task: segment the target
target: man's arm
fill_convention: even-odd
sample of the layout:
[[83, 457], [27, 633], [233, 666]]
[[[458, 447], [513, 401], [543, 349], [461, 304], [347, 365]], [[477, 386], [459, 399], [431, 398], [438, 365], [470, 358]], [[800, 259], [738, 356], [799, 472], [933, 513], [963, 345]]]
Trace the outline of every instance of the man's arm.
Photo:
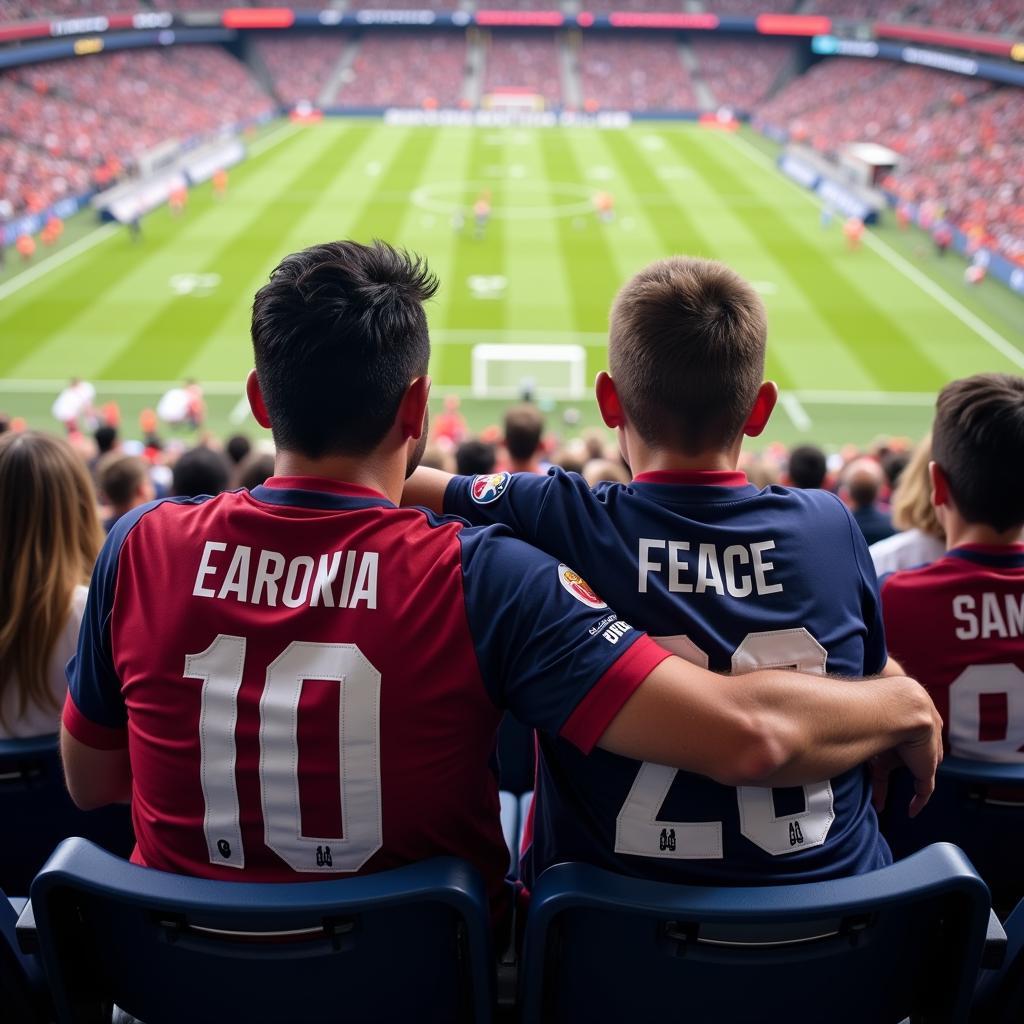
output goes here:
[[402, 506], [420, 506], [425, 507], [438, 514], [443, 514], [445, 491], [453, 475], [443, 471], [421, 467], [415, 470], [405, 483], [401, 502]]
[[110, 750], [91, 747], [76, 739], [67, 729], [61, 728], [61, 752], [67, 788], [74, 803], [82, 810], [91, 810], [111, 803], [130, 803], [132, 780], [127, 747]]
[[924, 688], [905, 676], [854, 681], [819, 677], [768, 669], [735, 676], [718, 676], [675, 657], [661, 662], [626, 701], [598, 741], [599, 746], [614, 753], [702, 774], [729, 786], [795, 786], [836, 776], [888, 751], [894, 751], [914, 774], [916, 794], [909, 809], [912, 816], [924, 806], [933, 791], [935, 772], [942, 756], [940, 719]]

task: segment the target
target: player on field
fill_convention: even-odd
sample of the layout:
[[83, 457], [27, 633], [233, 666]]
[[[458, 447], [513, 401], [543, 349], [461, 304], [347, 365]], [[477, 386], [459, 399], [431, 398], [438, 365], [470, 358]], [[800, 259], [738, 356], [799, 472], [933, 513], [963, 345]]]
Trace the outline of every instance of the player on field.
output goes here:
[[846, 240], [847, 246], [850, 251], [857, 251], [860, 247], [865, 228], [863, 221], [859, 218], [852, 216], [844, 222], [843, 229], [843, 233]]
[[473, 211], [475, 227], [474, 238], [481, 239], [484, 237], [491, 214], [491, 193], [490, 189], [484, 189], [478, 197], [473, 206]]
[[793, 672], [755, 673], [741, 685], [676, 659], [619, 618], [570, 569], [496, 527], [479, 528], [396, 505], [404, 480], [420, 458], [426, 435], [429, 342], [423, 305], [438, 285], [423, 263], [378, 242], [370, 247], [345, 242], [314, 247], [286, 258], [256, 296], [251, 326], [256, 365], [246, 384], [255, 419], [274, 431], [277, 474], [261, 487], [203, 498], [163, 500], [131, 511], [112, 529], [94, 572], [77, 656], [70, 666], [62, 745], [68, 789], [83, 807], [131, 798], [139, 864], [218, 879], [281, 880], [380, 870], [439, 854], [461, 855], [483, 872], [497, 917], [509, 907], [503, 878], [509, 862], [499, 823], [497, 781], [490, 767], [502, 708], [585, 754], [595, 748], [709, 774], [728, 784], [797, 784], [836, 773], [896, 745], [928, 790], [939, 753], [932, 702], [913, 681], [829, 684]]
[[[548, 476], [508, 475], [482, 489], [473, 480], [421, 469], [403, 499], [444, 509], [476, 523], [500, 523], [572, 566], [633, 623], [683, 658], [715, 670], [741, 673], [767, 666], [794, 666], [808, 672], [859, 676], [894, 671], [887, 658], [874, 572], [861, 532], [838, 497], [825, 491], [753, 487], [736, 468], [744, 435], [760, 435], [777, 400], [777, 387], [763, 379], [767, 319], [761, 298], [747, 282], [719, 262], [677, 257], [651, 264], [622, 288], [612, 310], [609, 347], [610, 374], [599, 374], [596, 399], [606, 424], [616, 429], [634, 482], [589, 488], [581, 477], [556, 469]], [[868, 771], [860, 766], [800, 789], [736, 787], [602, 750], [584, 758], [560, 737], [541, 733], [532, 846], [523, 858], [527, 882], [557, 860], [585, 860], [626, 874], [713, 884], [816, 880], [867, 871], [889, 863], [890, 853], [878, 830]]]
[[885, 623], [892, 652], [928, 687], [944, 720], [947, 749], [955, 756], [983, 760], [1024, 762], [1024, 544], [1020, 543], [1024, 519], [1024, 481], [1019, 470], [1024, 460], [1024, 377], [984, 374], [951, 383], [939, 395], [932, 439], [932, 498], [948, 544], [946, 556], [925, 567], [899, 572], [883, 579], [882, 600]]
[[227, 195], [229, 178], [227, 169], [220, 168], [212, 175], [212, 184], [214, 196], [217, 200], [221, 200], [225, 199]]

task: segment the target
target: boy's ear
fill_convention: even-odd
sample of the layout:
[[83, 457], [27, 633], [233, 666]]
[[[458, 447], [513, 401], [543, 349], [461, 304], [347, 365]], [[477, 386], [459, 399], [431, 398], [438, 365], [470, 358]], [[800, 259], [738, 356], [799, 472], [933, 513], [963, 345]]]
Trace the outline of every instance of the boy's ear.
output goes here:
[[255, 369], [249, 372], [246, 382], [246, 393], [252, 413], [257, 423], [265, 429], [270, 428], [271, 424]]
[[931, 503], [937, 509], [950, 504], [950, 493], [948, 480], [944, 471], [935, 461], [930, 461], [928, 467], [931, 486]]
[[596, 401], [604, 423], [610, 428], [615, 429], [625, 426], [625, 418], [615, 383], [607, 372], [601, 371], [596, 378], [595, 387]]
[[777, 385], [772, 381], [764, 381], [760, 387], [753, 408], [743, 428], [743, 432], [746, 436], [755, 437], [760, 435], [766, 427], [778, 400], [779, 393]]

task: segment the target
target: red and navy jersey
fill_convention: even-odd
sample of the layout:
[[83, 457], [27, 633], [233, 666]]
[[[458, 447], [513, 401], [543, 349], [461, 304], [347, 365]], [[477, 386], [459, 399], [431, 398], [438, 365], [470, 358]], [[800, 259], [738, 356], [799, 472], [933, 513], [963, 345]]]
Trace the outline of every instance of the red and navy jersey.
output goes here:
[[991, 761], [1024, 762], [1024, 543], [1006, 546], [965, 545], [948, 551], [945, 557], [925, 567], [895, 573], [882, 579], [883, 614], [893, 656], [928, 689], [943, 719], [945, 749], [954, 756]]
[[508, 858], [500, 826], [493, 751], [502, 708], [587, 752], [665, 652], [620, 620], [569, 569], [498, 528], [476, 529], [414, 509], [399, 509], [375, 491], [316, 478], [273, 478], [264, 486], [210, 498], [162, 500], [126, 514], [112, 530], [95, 568], [77, 654], [71, 663], [64, 725], [78, 740], [95, 748], [128, 747], [133, 776], [132, 807], [138, 862], [167, 871], [228, 880], [283, 881], [382, 870], [444, 853], [466, 858], [480, 867], [500, 913]]
[[[446, 491], [445, 509], [477, 523], [504, 523], [527, 541], [573, 565], [631, 621], [676, 654], [720, 672], [784, 666], [850, 676], [878, 673], [887, 660], [875, 575], [862, 534], [841, 502], [828, 492], [752, 487], [742, 473], [641, 474], [631, 485], [602, 485], [592, 491], [579, 476], [556, 470], [548, 476], [455, 477]], [[713, 884], [762, 884], [767, 881], [811, 881], [871, 870], [889, 862], [889, 851], [879, 833], [863, 768], [817, 784], [789, 789], [730, 788], [696, 775], [596, 751], [586, 757], [557, 735], [540, 731], [538, 774], [531, 845], [523, 855], [526, 882], [560, 859], [582, 860], [625, 873], [666, 880]]]

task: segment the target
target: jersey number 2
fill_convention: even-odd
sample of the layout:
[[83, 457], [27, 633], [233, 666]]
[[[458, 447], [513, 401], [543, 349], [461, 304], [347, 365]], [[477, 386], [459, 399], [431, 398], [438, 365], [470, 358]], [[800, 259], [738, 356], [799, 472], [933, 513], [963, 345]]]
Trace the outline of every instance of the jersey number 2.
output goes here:
[[[379, 734], [380, 674], [355, 645], [296, 642], [291, 642], [268, 667], [260, 704], [259, 775], [265, 844], [296, 871], [347, 872], [359, 870], [382, 846]], [[211, 863], [243, 869], [245, 863], [235, 771], [236, 755], [235, 727], [246, 654], [246, 639], [220, 633], [206, 650], [186, 656], [183, 676], [202, 680], [199, 730], [202, 788], [205, 806], [204, 831]], [[299, 702], [304, 680], [336, 681], [340, 687], [338, 732], [341, 770], [340, 793], [344, 838], [319, 838], [302, 835], [297, 744]]]
[[[723, 859], [722, 822], [675, 822], [658, 820], [658, 814], [676, 776], [675, 768], [643, 762], [616, 822], [615, 853], [672, 859]], [[833, 792], [829, 781], [803, 786], [805, 809], [801, 813], [777, 817], [771, 788], [741, 787], [736, 790], [741, 834], [767, 853], [776, 856], [823, 844], [834, 819]], [[748, 634], [732, 656], [732, 672], [741, 673], [763, 668], [792, 668], [824, 675], [827, 653], [805, 628]], [[691, 663], [708, 668], [708, 655], [685, 636], [655, 638], [660, 644]]]

